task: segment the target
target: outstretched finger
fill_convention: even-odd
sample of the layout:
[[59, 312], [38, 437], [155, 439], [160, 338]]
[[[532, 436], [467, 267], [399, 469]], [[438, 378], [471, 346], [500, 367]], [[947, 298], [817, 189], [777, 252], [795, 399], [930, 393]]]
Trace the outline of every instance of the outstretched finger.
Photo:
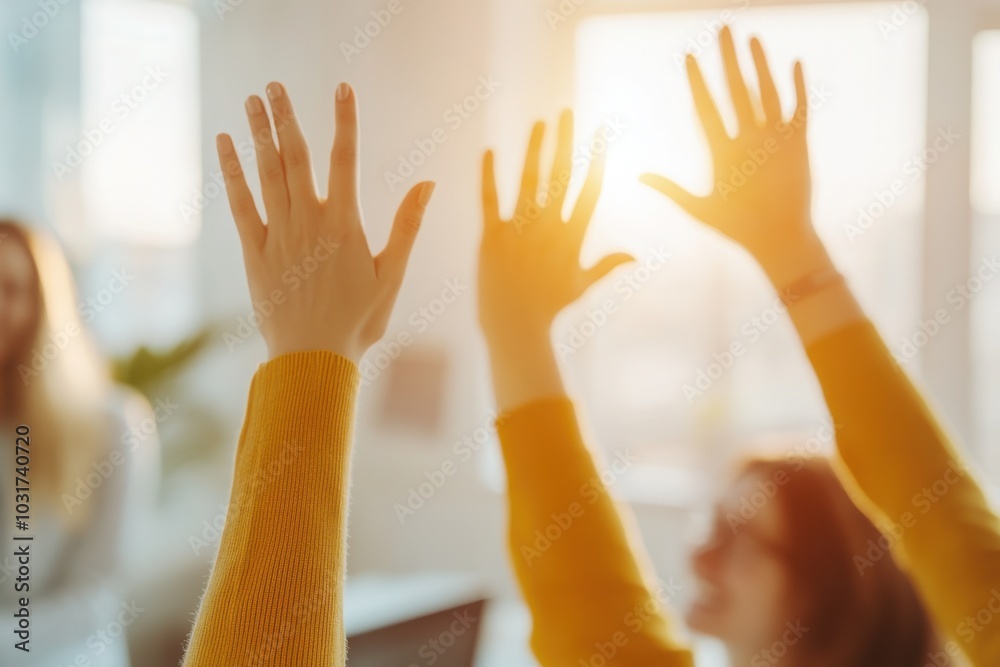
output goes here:
[[249, 124], [251, 129], [257, 160], [257, 168], [261, 184], [262, 198], [267, 217], [268, 224], [279, 224], [288, 216], [289, 202], [284, 170], [278, 150], [269, 116], [262, 100], [257, 95], [252, 95], [247, 100], [245, 105]]
[[245, 249], [259, 248], [263, 245], [266, 233], [266, 229], [261, 219], [248, 184], [230, 135], [220, 134], [217, 138], [217, 148], [228, 198], [241, 241]]
[[686, 60], [687, 71], [696, 109], [710, 144], [714, 144], [729, 137], [717, 106], [708, 88], [699, 65], [695, 57], [689, 53]]
[[797, 103], [794, 119], [797, 127], [800, 125], [804, 127], [808, 120], [809, 110], [808, 96], [804, 78], [803, 67], [801, 61], [796, 61], [794, 69], [794, 73]]
[[526, 156], [519, 197], [515, 211], [519, 211], [531, 204], [536, 202], [538, 195], [541, 145], [544, 137], [545, 127], [544, 123], [538, 121], [533, 127]]
[[[358, 126], [357, 101], [353, 90], [347, 83], [342, 83], [337, 87], [335, 106], [336, 125], [334, 145], [331, 152], [328, 191], [328, 198], [339, 211], [358, 211], [359, 130]], [[349, 219], [357, 219], [355, 215]]]
[[410, 254], [421, 226], [427, 206], [434, 191], [436, 183], [427, 181], [417, 184], [407, 194], [397, 212], [389, 239], [384, 249], [375, 259], [376, 274], [381, 281], [385, 281], [394, 295], [401, 285]]
[[756, 125], [756, 117], [750, 95], [739, 65], [731, 30], [727, 25], [720, 31], [720, 44], [724, 67], [735, 111], [742, 131], [748, 129]]
[[286, 90], [282, 84], [274, 82], [268, 85], [267, 90], [272, 110], [279, 143], [279, 151], [284, 168], [291, 208], [316, 200], [316, 190], [309, 149], [291, 102]]
[[494, 155], [491, 149], [484, 154], [482, 168], [482, 199], [484, 219], [484, 226], [489, 227], [498, 224], [500, 221], [499, 204], [495, 176]]
[[573, 152], [574, 118], [572, 111], [567, 110], [561, 116], [559, 123], [557, 149], [548, 185], [548, 192], [551, 196], [551, 202], [545, 202], [561, 213], [566, 197], [571, 175]]
[[761, 101], [766, 120], [771, 124], [780, 122], [782, 117], [781, 110], [781, 104], [767, 60], [766, 55], [759, 39], [755, 38], [751, 40], [751, 48], [760, 87]]

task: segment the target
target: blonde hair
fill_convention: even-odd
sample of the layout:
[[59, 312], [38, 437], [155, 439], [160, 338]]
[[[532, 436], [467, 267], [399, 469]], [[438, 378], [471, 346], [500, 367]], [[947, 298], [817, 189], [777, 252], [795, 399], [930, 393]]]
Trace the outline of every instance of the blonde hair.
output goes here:
[[[28, 253], [34, 273], [32, 283], [34, 306], [33, 321], [26, 334], [14, 344], [10, 357], [0, 363], [0, 380], [3, 384], [3, 417], [30, 427], [30, 479], [35, 501], [54, 508], [65, 494], [75, 497], [75, 487], [87, 474], [92, 463], [107, 451], [110, 426], [107, 404], [111, 383], [108, 369], [80, 320], [73, 277], [67, 261], [55, 241], [12, 220], [0, 219], [0, 236], [4, 243], [17, 242]], [[64, 511], [55, 513], [72, 523], [86, 512], [74, 512], [68, 505]]]

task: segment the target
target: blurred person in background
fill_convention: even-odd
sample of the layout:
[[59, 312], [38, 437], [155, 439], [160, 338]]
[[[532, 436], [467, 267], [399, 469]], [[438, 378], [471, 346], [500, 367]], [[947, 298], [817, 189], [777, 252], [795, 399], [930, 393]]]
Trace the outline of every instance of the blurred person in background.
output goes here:
[[[0, 664], [44, 667], [85, 664], [97, 667], [128, 667], [126, 629], [142, 611], [129, 596], [123, 580], [124, 557], [155, 486], [159, 454], [152, 410], [146, 399], [134, 391], [112, 383], [106, 361], [101, 357], [82, 323], [71, 271], [55, 241], [14, 220], [0, 220], [0, 509], [0, 539], [4, 545], [0, 559], [0, 613], [12, 626], [22, 609], [20, 598], [27, 598], [30, 629], [29, 653], [16, 649], [17, 636], [8, 633], [0, 647]], [[28, 546], [30, 573], [27, 590], [15, 591], [19, 563], [13, 551], [20, 546]], [[21, 501], [26, 477], [31, 507], [26, 531], [15, 524], [16, 503]], [[16, 461], [16, 443], [27, 448], [30, 458], [27, 474]], [[16, 440], [23, 427], [28, 429], [28, 442]], [[31, 542], [14, 542], [13, 536], [33, 536]]]
[[[757, 145], [777, 145], [766, 166], [738, 192], [695, 198], [659, 176], [645, 180], [679, 199], [692, 214], [737, 239], [757, 257], [786, 301], [824, 390], [837, 432], [838, 446], [850, 472], [843, 485], [825, 460], [752, 461], [739, 472], [719, 501], [712, 536], [693, 556], [692, 567], [698, 586], [687, 619], [689, 628], [722, 640], [735, 667], [750, 665], [905, 667], [950, 664], [962, 651], [983, 667], [998, 663], [996, 635], [959, 636], [961, 618], [987, 603], [1000, 558], [1000, 531], [973, 479], [966, 473], [953, 474], [953, 489], [942, 509], [923, 517], [900, 535], [882, 535], [873, 521], [903, 516], [914, 495], [938, 476], [965, 469], [908, 379], [891, 365], [891, 357], [825, 255], [810, 223], [805, 86], [800, 66], [795, 71], [798, 106], [791, 120], [784, 119], [760, 43], [752, 42], [765, 116], [758, 114], [740, 74], [730, 31], [721, 33], [723, 60], [741, 124], [737, 137], [728, 136], [693, 58], [687, 60], [697, 107], [708, 132], [720, 180], [728, 177], [728, 167]], [[580, 250], [600, 192], [604, 160], [596, 155], [574, 210], [564, 219], [565, 187], [572, 164], [572, 116], [562, 119], [554, 166], [542, 197], [539, 161], [544, 125], [534, 127], [513, 219], [504, 221], [499, 212], [492, 152], [484, 160], [483, 196], [485, 219], [479, 266], [480, 323], [487, 341], [500, 417], [496, 421], [507, 470], [509, 509], [509, 548], [520, 585], [533, 617], [532, 649], [543, 665], [692, 665], [695, 661], [667, 611], [676, 590], [656, 582], [640, 549], [632, 517], [614, 501], [600, 474], [599, 456], [588, 447], [563, 383], [550, 334], [555, 316], [611, 271], [633, 260], [626, 254], [609, 255], [588, 270], [579, 267]], [[751, 517], [736, 521], [743, 503], [765, 487], [775, 492]], [[953, 636], [946, 647], [937, 637], [936, 627]]]

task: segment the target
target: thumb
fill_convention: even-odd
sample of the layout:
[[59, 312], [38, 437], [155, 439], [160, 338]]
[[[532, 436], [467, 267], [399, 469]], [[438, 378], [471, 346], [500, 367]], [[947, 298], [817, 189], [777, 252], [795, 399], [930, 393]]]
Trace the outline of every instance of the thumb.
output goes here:
[[603, 258], [592, 267], [584, 271], [584, 281], [588, 289], [596, 283], [601, 280], [614, 270], [620, 266], [631, 263], [636, 261], [634, 257], [627, 253], [614, 253]]
[[384, 278], [395, 282], [394, 289], [401, 283], [411, 251], [422, 223], [426, 207], [436, 186], [435, 182], [422, 182], [413, 187], [405, 197], [396, 214], [388, 242], [383, 250], [375, 259], [376, 274], [380, 279]]
[[706, 209], [706, 198], [694, 195], [674, 182], [664, 177], [653, 174], [643, 174], [640, 178], [641, 182], [659, 191], [674, 201], [685, 211], [699, 220], [703, 220]]

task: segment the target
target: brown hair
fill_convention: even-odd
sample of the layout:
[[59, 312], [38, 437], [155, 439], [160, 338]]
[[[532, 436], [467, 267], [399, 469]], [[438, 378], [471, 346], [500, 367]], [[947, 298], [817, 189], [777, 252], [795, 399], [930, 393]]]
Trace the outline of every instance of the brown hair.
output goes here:
[[[854, 667], [923, 667], [927, 653], [937, 647], [936, 631], [910, 578], [884, 546], [890, 542], [852, 500], [827, 460], [815, 457], [808, 459], [773, 460], [759, 459], [745, 463], [740, 474], [775, 479], [775, 475], [788, 477], [776, 496], [785, 526], [784, 559], [794, 597], [787, 603], [801, 612], [802, 622], [809, 629], [796, 649], [806, 664], [850, 665]], [[878, 559], [870, 558], [872, 548], [878, 549]]]

